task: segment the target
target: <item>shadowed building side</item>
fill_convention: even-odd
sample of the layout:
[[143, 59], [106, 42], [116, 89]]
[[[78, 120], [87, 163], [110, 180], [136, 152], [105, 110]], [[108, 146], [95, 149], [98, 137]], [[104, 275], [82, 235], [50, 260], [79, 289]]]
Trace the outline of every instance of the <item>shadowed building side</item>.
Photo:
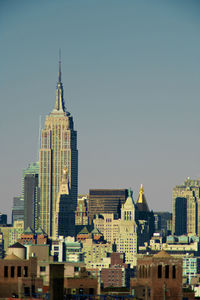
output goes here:
[[53, 235], [55, 238], [59, 236], [74, 236], [75, 234], [75, 212], [73, 202], [69, 185], [68, 175], [67, 168], [64, 168], [63, 171], [62, 181], [61, 183], [59, 192], [57, 197], [56, 208], [56, 213], [55, 211], [53, 230]]
[[144, 194], [143, 185], [141, 184], [139, 195], [136, 204], [136, 218], [138, 225], [138, 244], [139, 246], [144, 245], [144, 243], [149, 241], [154, 232], [154, 215], [153, 211], [150, 211], [147, 203], [146, 198]]

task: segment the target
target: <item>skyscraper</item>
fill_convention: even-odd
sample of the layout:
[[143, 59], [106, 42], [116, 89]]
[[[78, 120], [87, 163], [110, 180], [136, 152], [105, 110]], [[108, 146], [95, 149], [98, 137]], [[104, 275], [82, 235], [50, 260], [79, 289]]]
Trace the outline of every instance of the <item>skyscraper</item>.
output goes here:
[[39, 193], [39, 183], [38, 185], [39, 177], [39, 162], [35, 162], [37, 163], [31, 163], [27, 168], [23, 170], [22, 194], [21, 199], [24, 200], [24, 228], [31, 227], [35, 230], [38, 228], [39, 224]]
[[91, 224], [92, 220], [96, 214], [109, 213], [114, 213], [119, 219], [121, 210], [122, 204], [124, 204], [128, 195], [128, 190], [126, 189], [90, 189], [89, 192], [89, 209], [88, 207], [89, 213], [89, 220]]
[[116, 241], [117, 247], [117, 251], [125, 254], [126, 263], [131, 264], [131, 266], [135, 266], [137, 261], [136, 257], [137, 251], [137, 226], [135, 218], [135, 205], [132, 197], [132, 193], [130, 189], [128, 193], [128, 197], [125, 202], [126, 203], [122, 204], [121, 213], [121, 219], [119, 225], [119, 233], [118, 238]]
[[24, 228], [31, 227], [35, 230], [38, 229], [39, 223], [39, 197], [38, 178], [38, 174], [26, 174], [24, 180]]
[[177, 185], [173, 190], [173, 208], [172, 229], [172, 233], [177, 235], [187, 233], [185, 234], [191, 233], [191, 234], [200, 236], [200, 179], [194, 180], [187, 178], [183, 185]]
[[12, 216], [12, 224], [14, 224], [14, 221], [20, 220], [24, 220], [24, 202], [21, 198], [21, 196], [16, 196], [18, 197], [14, 197], [13, 199]]
[[138, 223], [138, 245], [143, 245], [144, 243], [149, 241], [154, 232], [154, 216], [153, 211], [150, 211], [147, 203], [146, 198], [144, 194], [143, 185], [141, 184], [139, 195], [136, 204], [136, 219]]
[[46, 117], [45, 126], [41, 133], [40, 164], [40, 176], [39, 180], [40, 188], [40, 210], [41, 226], [46, 233], [51, 236], [56, 207], [56, 202], [62, 178], [63, 169], [67, 167], [68, 173], [69, 187], [72, 199], [74, 210], [75, 212], [77, 201], [78, 177], [78, 162], [77, 139], [77, 132], [74, 130], [73, 119], [70, 113], [66, 111], [64, 102], [63, 91], [63, 86], [61, 80], [61, 61], [59, 61], [59, 67], [55, 106], [51, 113]]

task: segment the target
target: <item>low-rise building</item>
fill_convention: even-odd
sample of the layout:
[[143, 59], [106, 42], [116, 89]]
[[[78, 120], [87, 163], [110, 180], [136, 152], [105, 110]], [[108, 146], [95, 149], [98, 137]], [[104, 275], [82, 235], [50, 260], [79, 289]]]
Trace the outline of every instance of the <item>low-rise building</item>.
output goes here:
[[63, 262], [64, 260], [64, 238], [65, 237], [61, 236], [58, 238], [52, 239], [51, 242], [51, 249], [50, 253], [52, 257], [53, 255], [53, 260], [56, 262]]
[[79, 242], [75, 241], [75, 238], [73, 237], [69, 237], [65, 238], [65, 261], [68, 262], [79, 262], [83, 260], [82, 253], [82, 244]]
[[178, 300], [182, 300], [182, 259], [176, 258], [173, 257], [164, 251], [162, 251], [154, 255], [147, 255], [142, 258], [137, 260], [137, 278], [131, 278], [130, 282], [131, 290], [131, 294], [138, 299], [145, 300], [158, 300], [163, 299]]
[[83, 245], [83, 246], [82, 250], [85, 264], [87, 269], [93, 267], [91, 266], [98, 263], [102, 263], [103, 259], [106, 257], [108, 253], [112, 253], [112, 245], [111, 243], [101, 242], [96, 242], [91, 239], [87, 239], [82, 243]]
[[92, 277], [85, 269], [86, 268], [82, 268], [79, 273], [79, 275], [73, 278], [65, 278], [64, 281], [64, 286], [66, 290], [66, 293], [68, 296], [73, 295], [88, 295], [93, 296], [97, 295], [98, 284], [97, 279]]
[[15, 222], [14, 220], [13, 226], [0, 226], [0, 231], [3, 235], [4, 251], [6, 252], [8, 247], [12, 245], [17, 242], [17, 241], [21, 236], [24, 230], [24, 221], [22, 220], [16, 220]]
[[198, 274], [200, 274], [200, 257], [192, 257], [188, 255], [187, 254], [184, 258], [183, 256], [183, 277], [185, 277], [187, 281], [185, 281], [189, 284], [191, 284], [192, 277], [193, 278], [197, 277]]
[[149, 242], [149, 243], [139, 247], [139, 253], [142, 254], [146, 254], [147, 252], [150, 254], [154, 254], [162, 250], [166, 251], [171, 255], [180, 257], [180, 256], [184, 257], [186, 255], [200, 256], [200, 246], [199, 237], [189, 236], [168, 236], [167, 238], [163, 238], [162, 236], [158, 234], [154, 234], [154, 235]]
[[125, 255], [121, 253], [112, 252], [110, 256], [111, 259], [110, 264], [108, 268], [102, 268], [101, 273], [101, 279], [102, 287], [105, 288], [113, 286], [114, 287], [127, 287], [129, 286], [130, 274], [129, 269], [127, 264], [125, 264]]
[[0, 260], [0, 298], [6, 298], [10, 297], [19, 298], [29, 297], [42, 290], [43, 284], [42, 279], [37, 277], [37, 259], [33, 257], [28, 260], [21, 259], [13, 254], [6, 256], [4, 260]]

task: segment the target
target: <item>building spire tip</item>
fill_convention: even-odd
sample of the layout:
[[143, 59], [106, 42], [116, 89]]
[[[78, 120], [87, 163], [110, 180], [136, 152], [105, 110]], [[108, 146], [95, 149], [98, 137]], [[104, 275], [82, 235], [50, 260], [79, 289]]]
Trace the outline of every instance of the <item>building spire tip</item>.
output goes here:
[[59, 48], [59, 69], [58, 78], [58, 82], [61, 82], [61, 48]]

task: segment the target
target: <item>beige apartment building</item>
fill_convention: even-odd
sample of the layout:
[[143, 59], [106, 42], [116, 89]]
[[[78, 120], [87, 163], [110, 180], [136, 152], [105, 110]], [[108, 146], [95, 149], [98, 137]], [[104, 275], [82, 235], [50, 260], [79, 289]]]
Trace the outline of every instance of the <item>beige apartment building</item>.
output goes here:
[[84, 259], [84, 263], [86, 264], [86, 268], [90, 268], [94, 267], [94, 264], [98, 269], [98, 262], [100, 266], [105, 260], [105, 257], [106, 259], [108, 253], [112, 253], [112, 244], [110, 243], [96, 243], [91, 239], [87, 239], [81, 244], [83, 244], [82, 253], [83, 251]]
[[113, 244], [118, 239], [119, 233], [119, 225], [121, 221], [120, 219], [115, 219], [113, 213], [105, 213], [101, 215], [97, 215], [95, 219], [93, 221], [95, 229], [96, 227], [103, 235], [105, 240]]
[[22, 220], [15, 220], [13, 226], [5, 226], [0, 227], [0, 231], [3, 235], [4, 245], [4, 250], [7, 251], [7, 248], [17, 242], [17, 241], [21, 236], [21, 235], [24, 231], [24, 221]]
[[77, 201], [78, 179], [78, 162], [77, 139], [77, 134], [74, 129], [73, 118], [70, 113], [66, 111], [64, 102], [63, 91], [63, 86], [61, 80], [61, 62], [59, 62], [59, 69], [56, 96], [56, 101], [55, 106], [51, 113], [46, 118], [44, 128], [41, 133], [40, 164], [40, 176], [39, 180], [40, 190], [40, 224], [43, 230], [50, 236], [52, 236], [53, 221], [55, 217], [56, 207], [56, 202], [62, 178], [63, 169], [67, 168], [68, 172], [69, 186], [73, 204], [73, 209], [75, 212]]

